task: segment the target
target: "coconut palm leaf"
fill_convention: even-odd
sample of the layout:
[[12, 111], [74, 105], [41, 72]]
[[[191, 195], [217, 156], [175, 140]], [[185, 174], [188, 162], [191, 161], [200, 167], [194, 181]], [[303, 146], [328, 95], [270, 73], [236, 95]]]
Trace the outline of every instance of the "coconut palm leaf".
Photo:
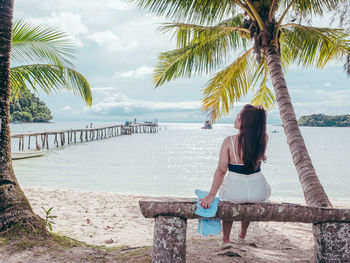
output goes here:
[[275, 98], [274, 94], [271, 89], [270, 90], [266, 84], [267, 83], [262, 83], [262, 85], [255, 94], [251, 102], [252, 105], [259, 105], [263, 106], [266, 110], [270, 110], [274, 108], [275, 104]]
[[181, 21], [205, 23], [210, 23], [214, 21], [219, 21], [223, 18], [233, 14], [238, 6], [236, 1], [226, 0], [215, 1], [209, 0], [128, 0], [137, 4], [140, 8], [144, 8], [155, 14], [160, 16], [164, 16], [174, 21]]
[[73, 45], [67, 34], [61, 32], [54, 28], [43, 25], [35, 25], [31, 23], [20, 20], [15, 22], [13, 29], [11, 61], [16, 64], [31, 63], [45, 63], [57, 65], [61, 65], [69, 67], [73, 67], [71, 60], [75, 58], [74, 54], [75, 50]]
[[92, 98], [90, 86], [84, 76], [75, 70], [67, 67], [55, 65], [43, 64], [36, 64], [32, 65], [25, 65], [11, 68], [10, 75], [12, 93], [11, 94], [13, 99], [15, 99], [23, 94], [30, 93], [28, 88], [32, 88], [36, 92], [39, 88], [48, 94], [64, 90], [67, 90], [79, 95], [84, 99], [90, 107], [92, 103]]
[[292, 11], [297, 15], [301, 17], [306, 16], [311, 14], [322, 15], [326, 12], [330, 11], [335, 10], [338, 4], [345, 1], [342, 0], [291, 0], [287, 1], [281, 1], [283, 8], [291, 2], [293, 2], [292, 5]]
[[269, 110], [273, 108], [275, 104], [275, 97], [272, 91], [268, 88], [267, 84], [268, 76], [269, 73], [267, 63], [265, 59], [263, 59], [262, 64], [261, 62], [256, 72], [255, 80], [256, 80], [253, 87], [255, 87], [257, 81], [261, 80], [259, 87], [255, 93], [251, 101], [252, 106], [253, 105], [259, 105], [263, 106], [266, 110]]
[[194, 74], [209, 73], [221, 66], [225, 63], [227, 56], [240, 46], [245, 46], [244, 40], [240, 40], [239, 33], [235, 30], [230, 29], [230, 30], [219, 28], [207, 28], [204, 31], [199, 27], [191, 25], [191, 30], [196, 30], [198, 34], [193, 34], [189, 35], [186, 28], [181, 28], [176, 30], [182, 31], [179, 34], [179, 45], [184, 47], [167, 52], [160, 53], [157, 64], [156, 64], [153, 77], [156, 88], [168, 81], [181, 77], [189, 77]]
[[[232, 1], [188, 0], [131, 0], [138, 3], [140, 7], [148, 9], [152, 12], [180, 22], [164, 24], [160, 31], [174, 30], [174, 37], [177, 42], [177, 49], [161, 53], [155, 68], [154, 79], [156, 87], [168, 81], [181, 77], [189, 77], [194, 74], [209, 73], [227, 64], [227, 60], [237, 48], [241, 47], [245, 49], [248, 43], [255, 42], [255, 52], [264, 55], [258, 36], [250, 40], [250, 29], [254, 33], [269, 30], [274, 37], [274, 43], [279, 44], [281, 63], [284, 70], [292, 63], [299, 63], [305, 67], [314, 66], [321, 68], [328, 62], [342, 57], [349, 52], [349, 43], [348, 36], [340, 30], [310, 27], [294, 24], [282, 25], [283, 18], [290, 12], [300, 15], [321, 14], [326, 10], [333, 10], [340, 0], [308, 0], [264, 1], [263, 8], [258, 8], [254, 1]], [[268, 71], [264, 60], [255, 63], [251, 50], [211, 78], [207, 86], [203, 91], [204, 97], [202, 101], [203, 109], [209, 112], [214, 120], [227, 112], [234, 101], [239, 101], [250, 89], [255, 91], [252, 101], [253, 104], [259, 104], [270, 110], [275, 101], [274, 94], [266, 84]], [[281, 33], [275, 34], [262, 19], [266, 19], [275, 24], [275, 30]], [[243, 8], [247, 13], [231, 17], [237, 7]], [[275, 23], [271, 17], [278, 13], [279, 17]], [[271, 9], [272, 4], [277, 8]], [[265, 10], [267, 6], [268, 17]], [[240, 40], [239, 37], [248, 39]], [[252, 20], [248, 19], [247, 14]]]
[[280, 54], [281, 64], [284, 71], [285, 72], [286, 72], [288, 68], [293, 61], [293, 57], [294, 57], [292, 52], [288, 47], [288, 43], [285, 39], [284, 41], [284, 36], [282, 33], [279, 45], [280, 47]]
[[89, 106], [92, 104], [92, 97], [89, 83], [82, 74], [75, 70], [72, 61], [75, 57], [74, 55], [75, 49], [67, 34], [61, 32], [54, 28], [42, 25], [35, 25], [29, 22], [19, 21], [14, 22], [13, 33], [11, 59], [14, 64], [21, 65], [11, 68], [11, 83], [12, 99], [16, 99], [17, 97], [27, 93], [30, 94], [30, 88], [37, 92], [39, 88], [49, 94], [53, 91], [57, 92], [65, 89], [81, 96]]
[[213, 121], [221, 117], [220, 116], [228, 113], [230, 108], [234, 102], [238, 101], [246, 95], [252, 89], [255, 76], [256, 63], [255, 59], [251, 54], [253, 49], [250, 49], [240, 56], [231, 64], [211, 78], [207, 86], [202, 91], [203, 95], [202, 104], [202, 110], [207, 111]]
[[245, 34], [250, 34], [249, 30], [241, 27], [244, 18], [242, 14], [241, 14], [229, 19], [228, 19], [216, 25], [212, 26], [206, 26], [194, 24], [180, 23], [165, 23], [159, 29], [162, 33], [174, 30], [174, 36], [176, 39], [177, 44], [177, 48], [182, 48], [192, 43], [206, 41], [206, 39], [210, 39], [224, 35], [228, 33], [236, 32], [240, 32], [240, 34], [230, 34], [230, 44], [232, 48], [236, 49], [242, 46], [245, 48], [246, 46], [246, 39], [240, 37], [240, 35]]
[[290, 62], [295, 62], [305, 67], [309, 67], [314, 66], [318, 68], [323, 68], [329, 61], [341, 59], [350, 52], [350, 41], [346, 33], [339, 29], [321, 28], [300, 25], [298, 24], [286, 24], [281, 31], [281, 47], [284, 59]]

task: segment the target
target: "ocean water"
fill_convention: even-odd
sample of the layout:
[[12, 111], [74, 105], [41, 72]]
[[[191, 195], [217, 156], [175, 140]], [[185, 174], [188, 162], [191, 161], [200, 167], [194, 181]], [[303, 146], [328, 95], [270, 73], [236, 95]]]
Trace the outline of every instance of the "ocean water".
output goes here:
[[[203, 124], [162, 123], [160, 132], [156, 134], [134, 134], [130, 136], [121, 136], [97, 141], [78, 143], [74, 145], [55, 148], [52, 136], [50, 142], [51, 148], [44, 157], [13, 161], [15, 172], [20, 184], [29, 187], [43, 187], [59, 189], [75, 189], [83, 191], [107, 192], [161, 196], [178, 196], [193, 197], [195, 189], [209, 190], [217, 163], [221, 144], [225, 137], [237, 133], [232, 124], [216, 124], [212, 130], [199, 129]], [[319, 177], [331, 200], [350, 200], [350, 129], [346, 128], [332, 128], [302, 127], [302, 132], [310, 154]], [[272, 187], [271, 200], [282, 201], [303, 201], [303, 195], [296, 171], [292, 161], [283, 130], [281, 126], [268, 126], [269, 140], [267, 151], [267, 162], [263, 164], [262, 170]], [[27, 132], [76, 128], [84, 128], [89, 123], [69, 122], [59, 122], [44, 124], [19, 124], [11, 125], [11, 134]], [[13, 151], [18, 151], [18, 140], [12, 140]], [[93, 123], [93, 127], [109, 125], [112, 123]]]

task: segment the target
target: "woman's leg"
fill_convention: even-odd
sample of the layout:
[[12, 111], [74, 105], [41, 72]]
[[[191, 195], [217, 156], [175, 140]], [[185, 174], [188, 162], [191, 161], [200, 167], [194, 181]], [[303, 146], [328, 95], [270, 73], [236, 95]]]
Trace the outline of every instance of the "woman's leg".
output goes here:
[[243, 222], [242, 220], [241, 225], [240, 238], [244, 239], [247, 233], [247, 230], [249, 226], [250, 222]]
[[223, 242], [225, 243], [230, 242], [230, 234], [233, 222], [234, 221], [230, 221], [222, 220], [223, 236]]

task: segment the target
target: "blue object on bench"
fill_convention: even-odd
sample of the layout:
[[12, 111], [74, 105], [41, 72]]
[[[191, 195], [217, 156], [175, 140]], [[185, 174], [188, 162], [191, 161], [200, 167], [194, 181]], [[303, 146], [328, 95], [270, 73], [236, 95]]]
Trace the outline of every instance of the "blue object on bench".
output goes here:
[[200, 200], [209, 194], [209, 192], [203, 191], [196, 189], [195, 192], [198, 198], [197, 199], [197, 205], [196, 203], [197, 208], [195, 212], [195, 214], [206, 218], [199, 218], [198, 221], [198, 233], [199, 233], [205, 236], [212, 235], [218, 235], [221, 230], [221, 224], [219, 219], [205, 219], [211, 217], [215, 217], [218, 207], [219, 200], [216, 196], [208, 209], [205, 209], [200, 206]]

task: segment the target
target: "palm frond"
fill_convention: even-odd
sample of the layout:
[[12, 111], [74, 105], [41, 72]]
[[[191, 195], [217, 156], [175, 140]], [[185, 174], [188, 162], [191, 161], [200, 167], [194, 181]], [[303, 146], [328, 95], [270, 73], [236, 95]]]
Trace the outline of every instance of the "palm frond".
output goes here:
[[[256, 81], [261, 80], [259, 87], [255, 93], [251, 101], [252, 106], [253, 105], [259, 105], [263, 106], [266, 110], [270, 110], [274, 107], [275, 103], [275, 97], [272, 91], [268, 88], [267, 83], [269, 72], [267, 63], [265, 59], [263, 59], [263, 60], [260, 64], [256, 72], [255, 77]], [[253, 87], [255, 86], [254, 84]]]
[[293, 62], [294, 58], [293, 54], [291, 49], [289, 49], [287, 44], [289, 44], [284, 40], [284, 36], [282, 35], [281, 34], [280, 45], [280, 54], [281, 64], [284, 71], [285, 73], [292, 62]]
[[233, 14], [238, 6], [235, 1], [227, 0], [214, 1], [210, 0], [129, 0], [129, 1], [137, 4], [141, 8], [146, 9], [155, 14], [160, 16], [164, 16], [174, 21], [180, 21], [204, 23], [210, 23], [215, 21], [219, 21], [223, 18]]
[[300, 25], [298, 24], [286, 24], [281, 30], [281, 36], [280, 40], [281, 46], [282, 60], [286, 64], [293, 62], [295, 62], [305, 67], [315, 66], [318, 68], [322, 68], [330, 61], [343, 59], [350, 51], [350, 41], [347, 34], [340, 29], [320, 28]]
[[12, 44], [11, 61], [19, 64], [28, 63], [43, 63], [73, 67], [71, 60], [76, 58], [74, 56], [75, 51], [74, 47], [68, 35], [54, 28], [43, 25], [35, 25], [29, 22], [25, 22], [21, 20], [14, 22]]
[[208, 112], [213, 122], [215, 121], [223, 115], [228, 113], [231, 106], [233, 106], [234, 102], [238, 101], [248, 93], [252, 88], [255, 75], [256, 63], [256, 59], [251, 55], [252, 49], [250, 49], [240, 56], [231, 64], [211, 78], [207, 86], [202, 91], [203, 95], [202, 104], [202, 110]]
[[280, 9], [286, 8], [291, 2], [292, 4], [292, 10], [296, 15], [300, 17], [305, 16], [309, 16], [313, 14], [318, 15], [322, 15], [327, 12], [335, 10], [338, 4], [345, 1], [341, 0], [289, 0], [287, 1], [281, 1], [281, 5]]
[[[246, 34], [250, 34], [249, 30], [241, 27], [244, 19], [243, 15], [240, 14], [230, 19], [225, 20], [218, 24], [213, 26], [206, 26], [194, 24], [180, 23], [164, 23], [160, 28], [160, 32], [167, 32], [174, 29], [174, 36], [176, 39], [177, 44], [177, 48], [181, 48], [185, 47], [190, 44], [198, 42], [204, 42], [204, 41], [230, 33], [237, 32], [241, 32]], [[240, 37], [240, 35], [236, 33], [237, 34], [230, 34], [230, 46], [235, 49], [241, 46], [245, 47], [246, 43], [246, 39]]]
[[156, 88], [168, 81], [181, 77], [189, 77], [193, 74], [199, 74], [203, 73], [208, 74], [224, 64], [227, 57], [229, 55], [239, 46], [245, 46], [245, 42], [240, 39], [238, 32], [230, 30], [223, 30], [215, 28], [211, 30], [206, 30], [195, 37], [194, 36], [190, 37], [191, 41], [187, 41], [188, 38], [185, 32], [180, 38], [180, 42], [184, 42], [180, 45], [188, 44], [183, 47], [170, 51], [160, 53], [154, 72], [153, 77]]
[[15, 99], [22, 94], [29, 93], [31, 87], [36, 93], [39, 88], [48, 94], [63, 90], [67, 90], [81, 96], [89, 106], [92, 104], [92, 96], [90, 86], [88, 82], [82, 74], [73, 69], [62, 66], [43, 64], [35, 64], [33, 65], [25, 65], [11, 68], [10, 75], [11, 94], [13, 99]]

